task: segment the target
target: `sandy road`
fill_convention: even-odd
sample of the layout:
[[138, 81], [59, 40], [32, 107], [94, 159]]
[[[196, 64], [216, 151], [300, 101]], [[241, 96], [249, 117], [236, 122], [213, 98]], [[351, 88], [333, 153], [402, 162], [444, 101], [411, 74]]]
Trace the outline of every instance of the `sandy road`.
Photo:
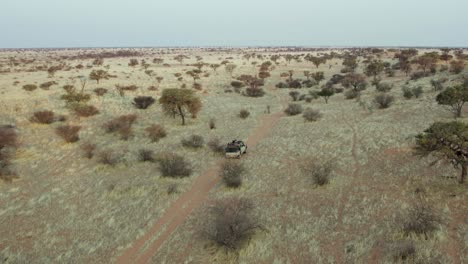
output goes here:
[[[181, 195], [166, 211], [160, 219], [152, 226], [148, 232], [139, 238], [117, 258], [116, 263], [126, 264], [129, 263], [148, 263], [152, 256], [154, 256], [160, 247], [178, 226], [184, 222], [184, 221], [194, 209], [202, 205], [206, 200], [210, 191], [216, 184], [219, 181], [218, 172], [223, 159], [219, 159], [205, 171], [198, 176], [189, 190]], [[285, 114], [281, 111], [272, 114], [268, 114], [261, 117], [260, 125], [253, 131], [246, 142], [250, 149], [260, 142], [269, 132], [271, 128], [275, 126], [282, 116]]]

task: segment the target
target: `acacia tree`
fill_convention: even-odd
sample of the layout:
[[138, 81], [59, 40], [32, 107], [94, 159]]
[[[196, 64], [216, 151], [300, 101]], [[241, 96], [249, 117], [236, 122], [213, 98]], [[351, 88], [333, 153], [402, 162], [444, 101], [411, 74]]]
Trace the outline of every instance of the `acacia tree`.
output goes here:
[[348, 68], [352, 71], [354, 72], [358, 65], [357, 58], [358, 57], [349, 55], [345, 57], [342, 64], [343, 65]]
[[366, 89], [367, 85], [366, 79], [364, 75], [360, 74], [351, 73], [351, 74], [346, 75], [342, 81], [343, 86], [347, 88], [351, 88], [350, 87], [356, 92], [359, 92]]
[[90, 73], [89, 78], [89, 79], [94, 80], [96, 80], [97, 84], [99, 84], [99, 81], [103, 79], [109, 79], [110, 76], [108, 72], [100, 69], [101, 70], [94, 70]]
[[461, 73], [464, 69], [465, 68], [465, 64], [463, 60], [455, 60], [450, 62], [450, 71], [453, 73], [457, 74]]
[[431, 52], [432, 53], [425, 53], [425, 54], [420, 56], [413, 61], [415, 63], [419, 65], [420, 69], [424, 70], [423, 71], [424, 73], [428, 69], [435, 67], [435, 65], [438, 59], [439, 59], [439, 56], [436, 51], [435, 53]]
[[323, 57], [309, 56], [308, 58], [306, 55], [305, 59], [313, 63], [316, 67], [317, 69], [322, 63], [323, 65], [326, 61], [327, 60]]
[[325, 100], [326, 104], [327, 104], [330, 97], [334, 95], [334, 90], [335, 89], [326, 87], [324, 88], [320, 91], [317, 94], [317, 95], [322, 97]]
[[445, 88], [447, 89], [443, 91], [437, 95], [436, 100], [439, 104], [449, 106], [449, 110], [453, 113], [455, 118], [461, 117], [461, 113], [464, 103], [468, 101], [468, 84]]
[[447, 123], [441, 122], [437, 122], [432, 125], [423, 133], [416, 136], [416, 143], [415, 150], [417, 155], [424, 156], [428, 156], [429, 154], [433, 154], [440, 159], [444, 159], [449, 161], [457, 168], [461, 169], [461, 173], [459, 182], [463, 183], [467, 173], [468, 157], [468, 143], [467, 139], [468, 131], [468, 125], [462, 122], [453, 121]]
[[368, 76], [373, 76], [374, 80], [376, 80], [378, 75], [379, 75], [383, 72], [384, 68], [384, 63], [380, 60], [373, 60], [367, 65], [365, 73]]
[[162, 106], [165, 113], [171, 115], [175, 118], [176, 114], [180, 116], [182, 120], [182, 125], [185, 125], [185, 118], [188, 112], [192, 115], [192, 118], [195, 118], [197, 114], [200, 110], [202, 106], [201, 100], [196, 96], [193, 90], [172, 88], [170, 89], [165, 89], [162, 91], [162, 95], [159, 101]]
[[314, 72], [316, 73], [312, 73], [311, 76], [317, 83], [318, 84], [320, 84], [321, 81], [324, 80], [324, 72]]
[[218, 64], [211, 64], [210, 66], [213, 70], [215, 73], [217, 71], [217, 67], [218, 68], [222, 65]]

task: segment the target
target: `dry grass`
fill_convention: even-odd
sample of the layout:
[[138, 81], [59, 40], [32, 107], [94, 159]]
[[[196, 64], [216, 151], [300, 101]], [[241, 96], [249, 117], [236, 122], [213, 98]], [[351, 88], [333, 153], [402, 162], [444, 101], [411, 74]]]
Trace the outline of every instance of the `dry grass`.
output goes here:
[[[68, 98], [83, 100], [99, 108], [100, 114], [92, 118], [79, 119], [73, 115], [68, 118], [69, 124], [82, 126], [79, 136], [87, 142], [97, 143], [97, 150], [92, 159], [80, 158], [83, 154], [78, 145], [65, 143], [54, 135], [54, 128], [27, 122], [31, 115], [30, 109], [49, 109], [58, 113], [67, 111], [60, 98], [64, 91], [54, 88], [29, 92], [21, 89], [23, 84], [39, 84], [50, 81], [42, 71], [14, 72], [2, 73], [0, 88], [5, 101], [0, 112], [0, 123], [17, 125], [21, 146], [11, 157], [11, 167], [22, 179], [11, 184], [0, 184], [0, 217], [5, 224], [0, 229], [0, 245], [9, 245], [0, 250], [0, 255], [13, 263], [66, 263], [70, 262], [109, 263], [127, 246], [146, 231], [176, 199], [186, 192], [205, 169], [219, 159], [208, 147], [194, 151], [183, 147], [179, 142], [193, 134], [226, 142], [235, 138], [247, 140], [269, 104], [272, 114], [279, 112], [289, 97], [289, 88], [275, 90], [274, 86], [282, 80], [279, 73], [295, 70], [294, 78], [306, 79], [300, 73], [316, 68], [308, 61], [288, 63], [281, 58], [263, 87], [266, 95], [255, 98], [224, 92], [234, 78], [221, 67], [215, 73], [196, 81], [202, 84], [203, 91], [197, 91], [204, 105], [196, 119], [188, 119], [185, 127], [180, 126], [179, 120], [164, 115], [159, 106], [148, 107], [133, 124], [128, 141], [117, 140], [99, 128], [111, 119], [137, 111], [132, 104], [133, 98], [147, 93], [157, 99], [165, 88], [179, 87], [184, 84], [191, 90], [192, 79], [177, 80], [173, 74], [193, 69], [185, 64], [196, 63], [195, 55], [200, 55], [206, 63], [219, 63], [219, 57], [237, 65], [233, 76], [258, 73], [250, 63], [255, 60], [259, 65], [277, 51], [266, 52], [250, 49], [265, 58], [252, 58], [247, 62], [239, 51], [217, 54], [198, 50], [174, 51], [191, 55], [182, 65], [172, 60], [173, 54], [159, 54], [170, 67], [153, 64], [149, 67], [165, 78], [156, 91], [149, 91], [145, 88], [153, 85], [140, 66], [128, 67], [129, 57], [105, 59], [111, 74], [118, 76], [98, 85], [92, 81], [84, 88], [85, 98]], [[384, 82], [395, 85], [388, 93], [396, 98], [387, 110], [371, 111], [377, 90], [369, 88], [361, 92], [360, 101], [346, 100], [344, 94], [334, 94], [327, 105], [323, 100], [297, 101], [304, 108], [311, 106], [324, 114], [319, 122], [304, 122], [302, 117], [282, 118], [278, 125], [264, 132], [265, 138], [250, 149], [241, 161], [249, 173], [243, 176], [241, 188], [229, 189], [217, 183], [208, 196], [214, 201], [238, 195], [255, 201], [257, 212], [268, 232], [256, 232], [242, 243], [234, 259], [240, 263], [385, 263], [406, 259], [427, 263], [433, 260], [449, 263], [466, 263], [467, 225], [463, 221], [467, 209], [465, 188], [449, 177], [458, 174], [449, 164], [439, 163], [430, 167], [431, 159], [417, 159], [411, 155], [412, 138], [435, 121], [451, 120], [452, 116], [434, 101], [434, 92], [429, 79], [443, 79], [444, 73], [410, 82], [410, 87], [422, 86], [424, 91], [418, 99], [404, 100], [400, 89], [408, 79], [397, 70], [395, 77], [382, 77]], [[193, 234], [203, 218], [197, 218], [200, 211], [196, 209], [167, 239], [151, 261], [155, 263], [219, 263], [234, 256]], [[416, 195], [415, 186], [425, 187], [424, 197], [445, 219], [426, 240], [423, 235], [405, 235], [400, 226], [388, 220], [409, 208]], [[145, 148], [159, 153], [170, 152], [180, 156], [190, 164], [191, 177], [163, 177], [157, 163], [139, 162], [138, 150]], [[306, 156], [319, 160], [337, 157], [329, 185], [312, 189], [312, 180], [300, 170]], [[56, 71], [54, 79], [60, 88], [73, 83], [79, 95], [81, 87], [75, 76], [89, 73], [89, 69], [74, 66], [92, 64], [92, 59], [64, 60], [73, 69]], [[37, 57], [36, 61], [27, 68], [47, 64], [48, 57], [75, 54], [73, 50], [19, 53], [3, 52], [0, 56]], [[341, 60], [333, 59], [315, 70], [325, 72], [325, 82], [342, 69]], [[151, 144], [146, 129], [155, 123], [164, 128], [169, 136]], [[119, 161], [112, 166], [101, 166], [100, 154], [107, 149], [119, 150], [108, 156]], [[416, 252], [409, 246], [387, 251], [386, 245], [393, 245], [402, 241], [412, 241]], [[149, 60], [155, 56], [148, 50], [137, 49], [145, 55], [134, 58]], [[95, 97], [93, 91], [101, 86], [108, 89], [107, 93]], [[320, 86], [300, 89], [301, 94], [318, 91]], [[251, 113], [247, 119], [238, 118], [240, 108]], [[121, 95], [118, 89], [112, 89], [117, 84], [130, 87]], [[208, 125], [211, 117], [216, 117], [216, 129], [211, 130]], [[389, 53], [381, 58], [394, 64], [393, 54]], [[10, 86], [16, 79], [22, 80], [18, 86]], [[447, 75], [452, 83], [457, 75]], [[356, 72], [364, 72], [361, 64]], [[28, 69], [19, 65], [19, 71]]]

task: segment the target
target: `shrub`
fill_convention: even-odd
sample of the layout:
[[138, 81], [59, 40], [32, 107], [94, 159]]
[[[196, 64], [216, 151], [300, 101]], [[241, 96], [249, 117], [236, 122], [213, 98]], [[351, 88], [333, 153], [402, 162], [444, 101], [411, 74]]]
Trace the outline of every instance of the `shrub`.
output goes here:
[[291, 88], [295, 88], [297, 89], [302, 88], [302, 84], [300, 80], [293, 80], [288, 82], [288, 87]]
[[360, 94], [359, 92], [351, 89], [344, 92], [344, 95], [347, 100], [348, 99], [353, 99], [357, 98]]
[[208, 215], [208, 219], [201, 221], [205, 224], [201, 228], [201, 232], [204, 237], [219, 246], [227, 250], [238, 250], [242, 244], [252, 236], [257, 229], [262, 229], [254, 212], [254, 207], [252, 202], [245, 198], [227, 198], [217, 201], [213, 206], [209, 208]]
[[37, 85], [33, 84], [27, 84], [23, 86], [23, 89], [27, 91], [33, 91], [37, 89]]
[[298, 91], [290, 91], [289, 94], [291, 97], [293, 101], [298, 101], [300, 94]]
[[63, 88], [67, 93], [73, 93], [75, 91], [75, 87], [72, 85], [64, 85]]
[[116, 156], [112, 150], [102, 150], [98, 155], [98, 162], [103, 164], [112, 166], [116, 165], [119, 161], [118, 157]]
[[154, 152], [152, 150], [144, 149], [140, 149], [138, 153], [138, 157], [140, 161], [145, 162], [150, 161], [148, 162], [153, 162], [155, 160], [154, 157]]
[[18, 143], [17, 138], [17, 134], [14, 128], [10, 126], [4, 125], [0, 127], [0, 150], [7, 148], [13, 148], [17, 147]]
[[174, 183], [172, 184], [170, 184], [167, 189], [167, 194], [169, 195], [173, 194], [178, 193], [178, 185]]
[[18, 178], [16, 174], [10, 169], [11, 162], [10, 161], [13, 153], [18, 144], [16, 131], [15, 131], [14, 127], [10, 126], [0, 126], [0, 179], [10, 183], [14, 178]]
[[443, 88], [443, 82], [445, 81], [441, 80], [437, 80], [433, 79], [430, 81], [431, 85], [432, 86], [434, 91], [439, 91], [443, 90], [444, 86]]
[[417, 203], [411, 206], [407, 211], [405, 216], [401, 219], [402, 229], [403, 233], [407, 236], [413, 233], [417, 235], [424, 235], [427, 239], [429, 233], [436, 230], [441, 221], [437, 216], [434, 211], [429, 205]]
[[44, 124], [50, 124], [54, 122], [55, 120], [55, 116], [53, 111], [50, 111], [47, 110], [43, 111], [38, 111], [34, 112], [32, 117], [30, 119], [31, 122], [39, 123]]
[[96, 95], [98, 96], [102, 96], [108, 92], [108, 90], [104, 88], [97, 88], [93, 90]]
[[167, 134], [166, 131], [161, 125], [153, 124], [145, 129], [148, 134], [148, 136], [151, 140], [152, 142], [156, 142], [160, 140], [162, 138], [166, 137]]
[[250, 87], [245, 89], [246, 93], [244, 94], [249, 97], [260, 97], [264, 96], [265, 93], [263, 89], [261, 88], [252, 88]]
[[235, 88], [241, 88], [245, 86], [243, 82], [239, 81], [232, 81], [231, 84], [232, 87]]
[[189, 137], [181, 140], [181, 144], [185, 147], [194, 148], [199, 148], [203, 147], [204, 143], [204, 140], [202, 136], [198, 135], [192, 135]]
[[87, 142], [81, 145], [81, 149], [82, 149], [86, 158], [91, 159], [94, 155], [95, 150], [97, 145]]
[[302, 169], [305, 174], [311, 178], [314, 185], [321, 186], [325, 185], [329, 183], [332, 170], [333, 167], [331, 162], [327, 162], [309, 161], [304, 165]]
[[107, 133], [117, 132], [121, 135], [121, 139], [126, 140], [131, 136], [132, 132], [131, 127], [136, 120], [137, 116], [133, 114], [128, 114], [130, 115], [123, 115], [113, 119], [109, 121], [104, 124], [104, 129], [105, 129]]
[[75, 142], [79, 140], [79, 136], [78, 133], [81, 128], [81, 126], [65, 125], [63, 125], [56, 128], [56, 133], [66, 141], [66, 142], [71, 143]]
[[280, 82], [275, 85], [277, 88], [288, 88], [288, 85], [287, 84], [283, 82]]
[[239, 115], [240, 118], [245, 119], [248, 117], [249, 117], [250, 113], [249, 111], [245, 109], [241, 109]]
[[93, 116], [99, 113], [99, 110], [95, 107], [91, 105], [79, 104], [80, 103], [72, 105], [72, 108], [76, 115], [80, 116], [81, 117], [88, 117]]
[[394, 97], [390, 95], [386, 94], [380, 94], [376, 95], [374, 100], [377, 104], [380, 109], [384, 109], [389, 107], [393, 102], [394, 101]]
[[215, 129], [216, 128], [215, 119], [213, 118], [212, 117], [209, 121], [209, 128], [211, 129]]
[[306, 108], [304, 112], [303, 113], [303, 118], [307, 121], [315, 121], [319, 120], [322, 116], [322, 115], [319, 110], [314, 109], [310, 108]]
[[241, 177], [245, 170], [244, 166], [239, 162], [237, 161], [231, 161], [227, 160], [229, 161], [224, 162], [221, 167], [220, 175], [223, 181], [227, 187], [231, 187], [235, 188], [239, 187], [242, 183], [242, 179]]
[[68, 93], [61, 96], [61, 98], [69, 103], [75, 103], [86, 102], [90, 100], [91, 98], [92, 97], [88, 94], [86, 94], [71, 92], [73, 93]]
[[406, 86], [402, 88], [403, 95], [406, 99], [410, 99], [414, 96], [413, 91], [413, 90]]
[[292, 103], [288, 105], [288, 106], [284, 111], [287, 115], [291, 116], [301, 114], [303, 110], [302, 106], [299, 104]]
[[192, 170], [191, 166], [183, 157], [173, 153], [164, 153], [159, 156], [156, 160], [159, 164], [159, 169], [163, 177], [187, 177], [192, 174]]
[[416, 87], [412, 89], [412, 94], [417, 98], [419, 98], [423, 93], [423, 88], [420, 86]]
[[318, 99], [320, 96], [319, 97], [319, 92], [317, 91], [309, 91], [309, 95], [314, 99]]
[[432, 74], [429, 72], [416, 72], [411, 75], [411, 80], [418, 80], [418, 79], [430, 76]]
[[225, 144], [221, 143], [221, 141], [217, 138], [213, 138], [207, 142], [207, 146], [214, 152], [220, 154], [224, 154], [225, 150]]
[[193, 83], [192, 88], [196, 90], [200, 90], [198, 91], [202, 90], [203, 87], [202, 84], [198, 83]]
[[153, 97], [149, 96], [137, 96], [139, 97], [135, 97], [134, 100], [133, 104], [136, 108], [141, 109], [146, 109], [155, 102], [155, 99]]
[[56, 85], [58, 83], [54, 81], [50, 81], [48, 82], [47, 82], [40, 84], [40, 88], [45, 90], [49, 90], [52, 85]]
[[393, 87], [394, 86], [389, 83], [380, 83], [376, 86], [376, 90], [380, 92], [389, 92]]

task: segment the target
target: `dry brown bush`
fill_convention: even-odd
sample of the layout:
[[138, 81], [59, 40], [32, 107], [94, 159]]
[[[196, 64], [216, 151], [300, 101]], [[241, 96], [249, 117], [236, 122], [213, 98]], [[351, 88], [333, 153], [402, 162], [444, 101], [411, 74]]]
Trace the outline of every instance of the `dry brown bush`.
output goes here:
[[204, 143], [204, 140], [202, 136], [198, 135], [192, 135], [189, 137], [181, 140], [181, 144], [185, 147], [194, 148], [199, 148], [203, 147]]
[[91, 105], [79, 104], [74, 104], [72, 108], [76, 115], [80, 116], [81, 117], [89, 117], [95, 115], [99, 113], [99, 110], [95, 107]]
[[71, 143], [75, 142], [79, 140], [79, 135], [78, 133], [81, 128], [81, 126], [65, 125], [64, 125], [56, 128], [56, 133], [66, 141], [66, 142]]
[[98, 162], [99, 162], [106, 165], [115, 166], [119, 161], [119, 160], [116, 154], [114, 154], [114, 151], [110, 150], [102, 150], [98, 155]]
[[313, 160], [310, 160], [305, 163], [302, 167], [302, 169], [303, 173], [307, 175], [305, 176], [311, 177], [313, 184], [317, 186], [322, 186], [328, 184], [330, 181], [331, 174], [333, 166], [331, 162], [330, 161], [324, 162], [317, 161]]
[[138, 153], [138, 157], [140, 161], [145, 162], [150, 161], [148, 162], [153, 162], [155, 161], [154, 156], [154, 152], [152, 150], [144, 149], [140, 149]]
[[44, 111], [38, 111], [34, 112], [32, 117], [30, 119], [31, 122], [39, 123], [44, 124], [50, 124], [54, 122], [55, 120], [55, 115], [53, 111], [46, 110]]
[[248, 110], [244, 109], [242, 109], [241, 111], [240, 109], [239, 116], [240, 118], [245, 119], [250, 115], [250, 112]]
[[242, 183], [242, 176], [245, 172], [246, 170], [244, 166], [238, 161], [231, 160], [227, 160], [222, 164], [221, 168], [220, 175], [223, 181], [227, 187], [231, 187], [235, 188], [239, 187]]
[[159, 155], [156, 160], [159, 164], [159, 169], [163, 177], [187, 177], [191, 175], [193, 171], [189, 162], [184, 159], [183, 157], [173, 153], [167, 152]]
[[23, 86], [23, 89], [27, 91], [33, 91], [37, 89], [37, 85], [33, 84], [27, 84]]
[[245, 198], [232, 197], [217, 201], [214, 205], [208, 208], [207, 219], [203, 219], [203, 224], [201, 228], [201, 232], [202, 236], [219, 246], [227, 250], [238, 250], [244, 242], [251, 238], [254, 233], [257, 229], [263, 229], [255, 213], [253, 203], [249, 200]]
[[81, 145], [81, 149], [82, 149], [86, 158], [90, 159], [94, 156], [95, 148], [96, 150], [96, 145], [92, 143], [88, 142], [85, 143]]
[[134, 102], [132, 103], [136, 108], [141, 109], [146, 109], [150, 106], [155, 103], [155, 99], [153, 97], [149, 96], [139, 96], [134, 98]]
[[18, 145], [18, 140], [16, 130], [11, 126], [0, 126], [0, 179], [10, 183], [14, 178], [18, 178], [16, 174], [10, 169], [11, 163], [11, 159], [13, 154], [15, 150]]
[[306, 108], [304, 112], [303, 113], [303, 118], [307, 121], [315, 121], [319, 120], [322, 116], [322, 115], [319, 110], [310, 108]]
[[165, 129], [160, 125], [156, 124], [153, 124], [145, 129], [148, 134], [148, 136], [151, 140], [152, 142], [156, 142], [160, 140], [162, 138], [166, 137], [167, 134]]
[[127, 140], [132, 134], [132, 130], [131, 128], [133, 124], [136, 120], [137, 119], [137, 115], [133, 114], [128, 114], [130, 115], [123, 115], [113, 119], [109, 121], [104, 124], [104, 128], [108, 134], [109, 133], [118, 132], [123, 140]]
[[441, 222], [441, 218], [437, 216], [437, 215], [433, 208], [429, 205], [421, 202], [417, 202], [407, 209], [406, 215], [401, 216], [398, 220], [401, 224], [403, 232], [408, 237], [410, 234], [423, 235], [427, 240], [430, 233], [436, 230]]
[[107, 93], [108, 90], [104, 88], [97, 88], [93, 90], [96, 95], [98, 96], [102, 96]]

